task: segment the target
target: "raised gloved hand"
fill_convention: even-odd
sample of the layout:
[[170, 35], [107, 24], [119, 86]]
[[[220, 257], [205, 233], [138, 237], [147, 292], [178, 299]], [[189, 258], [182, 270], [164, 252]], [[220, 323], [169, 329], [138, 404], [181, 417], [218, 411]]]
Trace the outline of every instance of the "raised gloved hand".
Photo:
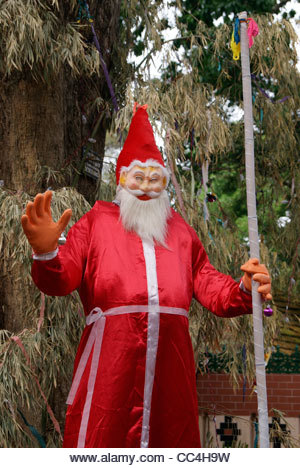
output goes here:
[[254, 280], [260, 283], [260, 285], [258, 288], [258, 292], [261, 293], [263, 301], [270, 300], [272, 299], [271, 290], [271, 279], [268, 270], [264, 264], [260, 264], [258, 258], [250, 258], [243, 266], [242, 264], [241, 270], [245, 272], [242, 280], [245, 287], [250, 292], [252, 289], [251, 279], [253, 274], [253, 280]]
[[26, 214], [22, 216], [21, 221], [23, 229], [31, 246], [36, 254], [42, 254], [54, 251], [58, 245], [58, 240], [61, 234], [65, 229], [70, 220], [73, 211], [70, 209], [65, 210], [59, 221], [55, 223], [52, 218], [51, 211], [51, 207], [52, 191], [47, 191], [43, 194], [37, 194], [33, 202], [28, 202], [26, 209]]

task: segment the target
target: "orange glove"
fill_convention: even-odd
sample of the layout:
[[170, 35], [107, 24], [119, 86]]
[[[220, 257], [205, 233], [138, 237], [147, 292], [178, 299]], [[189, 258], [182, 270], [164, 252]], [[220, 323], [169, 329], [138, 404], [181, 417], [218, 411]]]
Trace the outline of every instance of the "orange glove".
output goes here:
[[72, 213], [72, 209], [65, 210], [63, 214], [57, 223], [53, 221], [51, 213], [51, 207], [52, 191], [47, 191], [43, 194], [37, 194], [33, 202], [28, 202], [26, 209], [26, 214], [22, 216], [21, 221], [24, 232], [27, 237], [30, 244], [36, 254], [42, 254], [54, 251], [58, 245], [58, 240], [61, 234], [65, 229], [70, 220]]
[[260, 283], [260, 285], [258, 288], [258, 292], [262, 294], [263, 301], [270, 300], [272, 299], [271, 290], [271, 279], [268, 270], [264, 264], [260, 264], [258, 258], [250, 258], [243, 266], [242, 264], [241, 270], [245, 272], [242, 280], [245, 287], [250, 292], [252, 289], [251, 279], [253, 274], [253, 280], [254, 280]]

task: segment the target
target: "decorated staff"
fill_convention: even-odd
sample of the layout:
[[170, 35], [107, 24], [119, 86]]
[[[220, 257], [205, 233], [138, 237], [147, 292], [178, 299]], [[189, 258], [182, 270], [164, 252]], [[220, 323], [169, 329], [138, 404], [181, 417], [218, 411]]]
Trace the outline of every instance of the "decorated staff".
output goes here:
[[[249, 52], [249, 48], [253, 44], [252, 35], [258, 34], [258, 29], [252, 21], [247, 31], [247, 12], [239, 13], [240, 29], [241, 57], [244, 110], [245, 155], [248, 222], [249, 237], [250, 247], [250, 257], [256, 257], [243, 266], [244, 271], [248, 271], [257, 275], [265, 273], [258, 264], [259, 254], [259, 243], [257, 219], [256, 206], [255, 181], [254, 145], [253, 130], [252, 93]], [[258, 408], [259, 432], [260, 448], [269, 448], [268, 412], [265, 369], [263, 328], [262, 319], [262, 304], [260, 292], [267, 292], [268, 288], [267, 284], [259, 290], [254, 280], [252, 287], [252, 298], [255, 359]], [[269, 292], [262, 298], [265, 300], [271, 299]]]
[[200, 441], [194, 358], [188, 324], [188, 311], [193, 297], [218, 317], [232, 317], [251, 313], [251, 275], [254, 269], [264, 269], [256, 278], [263, 287], [263, 295], [271, 292], [268, 271], [258, 264], [245, 265], [243, 279], [239, 282], [219, 272], [212, 266], [196, 233], [170, 206], [167, 190], [169, 175], [160, 152], [156, 144], [145, 106], [135, 107], [127, 138], [118, 159], [116, 169], [117, 193], [114, 202], [98, 201], [70, 230], [65, 244], [58, 246], [58, 239], [70, 216], [70, 211], [66, 211], [57, 223], [52, 222], [50, 207], [51, 193], [39, 194], [27, 207], [21, 223], [35, 253], [32, 273], [33, 279], [40, 290], [49, 295], [66, 295], [78, 288], [86, 317], [86, 323], [75, 360], [73, 379], [69, 395], [63, 447], [200, 447]]

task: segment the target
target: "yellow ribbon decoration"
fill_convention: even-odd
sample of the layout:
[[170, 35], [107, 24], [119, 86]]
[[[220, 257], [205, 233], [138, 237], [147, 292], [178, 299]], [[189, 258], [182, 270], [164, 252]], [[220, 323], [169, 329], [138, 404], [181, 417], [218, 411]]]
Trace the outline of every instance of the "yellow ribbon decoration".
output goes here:
[[233, 59], [235, 60], [239, 60], [240, 56], [240, 41], [238, 44], [235, 42], [234, 35], [234, 30], [232, 33], [231, 43], [231, 47], [233, 54]]

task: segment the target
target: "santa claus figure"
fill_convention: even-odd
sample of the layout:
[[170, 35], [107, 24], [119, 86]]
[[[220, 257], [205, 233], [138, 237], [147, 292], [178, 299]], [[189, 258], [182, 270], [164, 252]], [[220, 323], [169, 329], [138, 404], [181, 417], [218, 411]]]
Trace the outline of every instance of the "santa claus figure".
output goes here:
[[242, 267], [245, 272], [240, 285], [231, 278], [215, 270], [194, 230], [170, 206], [166, 189], [169, 176], [156, 144], [145, 106], [136, 109], [123, 149], [119, 156], [116, 169], [117, 189], [116, 199], [112, 203], [100, 201], [70, 229], [65, 245], [58, 246], [59, 236], [69, 222], [72, 210], [67, 210], [56, 224], [51, 217], [51, 191], [36, 195], [34, 202], [28, 204], [22, 220], [23, 228], [34, 251], [32, 277], [37, 287], [47, 295], [64, 296], [78, 288], [86, 316], [86, 323], [75, 360], [73, 379], [69, 395], [64, 436], [64, 447], [200, 447], [194, 358], [188, 327], [188, 311], [193, 297], [213, 313], [221, 317], [232, 317], [251, 313], [251, 276], [261, 283], [259, 290], [265, 298], [270, 298], [270, 279], [267, 269], [253, 258]]

